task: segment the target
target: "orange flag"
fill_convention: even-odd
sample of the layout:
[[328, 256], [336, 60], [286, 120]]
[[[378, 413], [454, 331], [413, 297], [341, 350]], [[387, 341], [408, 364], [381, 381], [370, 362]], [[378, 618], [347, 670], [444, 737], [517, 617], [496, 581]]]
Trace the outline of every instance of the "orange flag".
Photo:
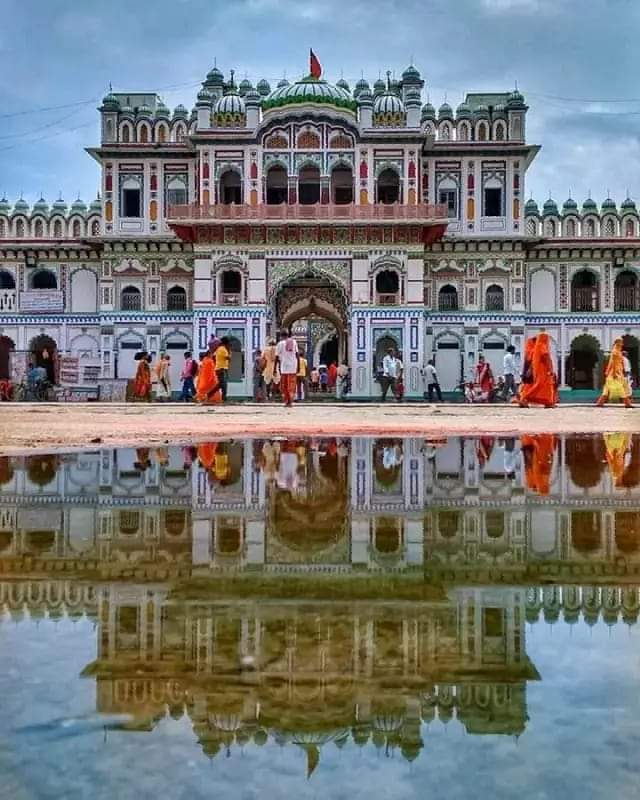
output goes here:
[[310, 74], [313, 78], [318, 79], [321, 77], [322, 72], [322, 68], [320, 62], [315, 54], [311, 48], [310, 50]]

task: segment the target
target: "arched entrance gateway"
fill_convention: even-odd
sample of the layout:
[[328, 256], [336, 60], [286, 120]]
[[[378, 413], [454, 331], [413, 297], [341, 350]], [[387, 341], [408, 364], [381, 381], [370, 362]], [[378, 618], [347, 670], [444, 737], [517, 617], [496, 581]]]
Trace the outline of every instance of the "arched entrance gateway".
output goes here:
[[598, 340], [590, 335], [584, 334], [576, 337], [571, 343], [570, 353], [567, 358], [566, 367], [567, 384], [573, 389], [595, 390], [602, 385], [601, 376], [603, 364], [603, 356]]
[[29, 349], [32, 361], [39, 367], [44, 367], [47, 374], [47, 378], [51, 384], [57, 384], [58, 363], [57, 344], [52, 338], [43, 334], [38, 336], [31, 340]]
[[305, 350], [310, 366], [317, 366], [321, 363], [328, 365], [333, 361], [337, 363], [346, 358], [348, 350], [347, 300], [344, 288], [339, 281], [320, 270], [310, 267], [297, 272], [278, 284], [274, 289], [272, 302], [273, 306], [274, 334], [283, 329], [291, 329], [298, 341], [298, 346]]

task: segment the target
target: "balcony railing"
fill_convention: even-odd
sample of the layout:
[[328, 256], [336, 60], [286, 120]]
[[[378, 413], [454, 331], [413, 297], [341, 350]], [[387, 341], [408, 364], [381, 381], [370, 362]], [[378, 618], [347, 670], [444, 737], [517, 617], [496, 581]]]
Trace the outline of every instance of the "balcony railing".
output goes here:
[[571, 310], [575, 312], [595, 312], [599, 311], [599, 294], [597, 288], [573, 288], [571, 291]]
[[383, 306], [394, 306], [398, 304], [399, 300], [399, 293], [376, 293], [376, 304]]
[[368, 222], [387, 221], [391, 222], [412, 221], [448, 221], [446, 204], [424, 204], [408, 205], [379, 203], [362, 205], [354, 204], [316, 204], [310, 205], [292, 204], [266, 205], [226, 204], [204, 205], [194, 204], [169, 206], [167, 218], [170, 221], [189, 221], [234, 222], [323, 221]]
[[0, 312], [12, 312], [17, 310], [17, 294], [15, 289], [0, 289]]
[[640, 293], [636, 287], [616, 287], [614, 290], [614, 307], [615, 311], [626, 312], [636, 311], [640, 310]]
[[230, 293], [221, 293], [220, 297], [220, 301], [221, 305], [225, 305], [236, 306], [241, 305], [242, 300], [241, 293], [237, 292]]
[[438, 309], [441, 311], [457, 311], [459, 307], [457, 294], [450, 293], [452, 294], [440, 294], [438, 298]]

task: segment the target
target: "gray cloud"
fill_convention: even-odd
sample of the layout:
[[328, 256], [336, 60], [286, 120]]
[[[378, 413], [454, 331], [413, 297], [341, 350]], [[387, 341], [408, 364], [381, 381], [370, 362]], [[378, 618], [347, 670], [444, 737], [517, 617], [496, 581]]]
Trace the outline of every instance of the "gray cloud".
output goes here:
[[[608, 188], [618, 201], [629, 191], [640, 196], [637, 131], [640, 112], [640, 92], [635, 85], [640, 56], [635, 40], [640, 20], [640, 6], [630, 0], [591, 0], [578, 8], [572, 0], [414, 0], [326, 0], [320, 4], [302, 4], [293, 0], [177, 0], [132, 4], [126, 0], [87, 0], [80, 5], [57, 0], [39, 4], [37, 15], [21, 0], [6, 0], [0, 42], [3, 69], [0, 75], [0, 115], [87, 100], [86, 105], [44, 113], [0, 118], [0, 190], [14, 199], [22, 190], [31, 202], [42, 191], [50, 200], [60, 189], [68, 200], [79, 191], [88, 199], [98, 186], [98, 170], [82, 149], [97, 142], [99, 127], [96, 103], [112, 81], [115, 89], [158, 89], [170, 105], [192, 105], [198, 85], [216, 58], [220, 67], [257, 80], [264, 75], [274, 81], [285, 72], [291, 79], [305, 72], [308, 46], [313, 46], [323, 62], [328, 77], [355, 80], [362, 72], [371, 79], [388, 68], [400, 73], [412, 58], [425, 76], [431, 101], [458, 103], [466, 90], [509, 89], [517, 82], [529, 102], [529, 139], [544, 146], [528, 175], [528, 188], [541, 200], [551, 191], [560, 202], [570, 189], [581, 200], [590, 187], [596, 199], [602, 199]], [[622, 105], [594, 101], [635, 98], [639, 101]]]

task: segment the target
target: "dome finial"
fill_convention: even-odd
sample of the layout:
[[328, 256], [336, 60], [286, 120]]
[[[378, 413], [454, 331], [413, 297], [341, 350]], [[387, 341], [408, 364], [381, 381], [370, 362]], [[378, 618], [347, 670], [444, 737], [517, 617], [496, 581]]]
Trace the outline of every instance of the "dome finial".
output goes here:
[[386, 71], [387, 81], [387, 90], [390, 91], [391, 87], [391, 71], [389, 70]]

